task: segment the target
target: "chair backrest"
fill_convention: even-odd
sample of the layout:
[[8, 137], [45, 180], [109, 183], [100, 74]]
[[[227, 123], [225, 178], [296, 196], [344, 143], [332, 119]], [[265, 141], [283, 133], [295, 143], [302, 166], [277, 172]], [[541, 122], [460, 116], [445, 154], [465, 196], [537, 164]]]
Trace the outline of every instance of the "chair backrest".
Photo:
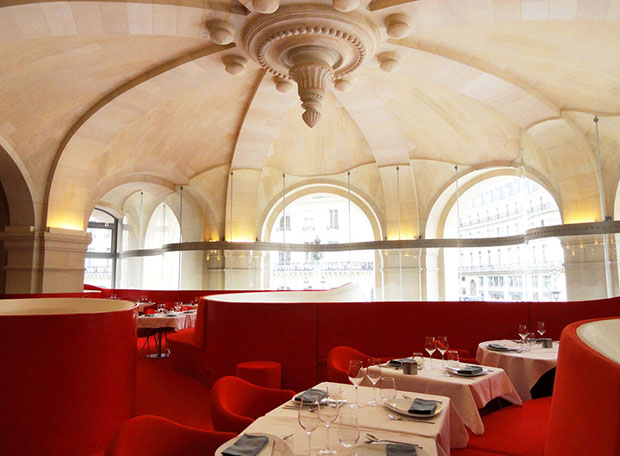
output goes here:
[[227, 441], [235, 437], [236, 433], [208, 431], [191, 428], [161, 417], [145, 415], [133, 418], [123, 423], [107, 445], [104, 456], [174, 456], [178, 455], [191, 456], [201, 456], [214, 455], [217, 448]]
[[544, 456], [592, 455], [603, 456], [620, 456], [620, 318], [592, 320], [570, 324], [564, 330], [561, 337], [556, 376], [550, 414], [549, 428]]
[[255, 385], [238, 377], [228, 376], [221, 378], [214, 384], [210, 394], [211, 416], [214, 429], [222, 431], [241, 432], [257, 418], [290, 399], [294, 396], [295, 391], [267, 388]]
[[328, 380], [332, 382], [345, 383], [349, 383], [348, 372], [349, 360], [359, 360], [365, 363], [369, 356], [351, 347], [345, 346], [339, 346], [331, 349], [328, 354], [327, 363]]

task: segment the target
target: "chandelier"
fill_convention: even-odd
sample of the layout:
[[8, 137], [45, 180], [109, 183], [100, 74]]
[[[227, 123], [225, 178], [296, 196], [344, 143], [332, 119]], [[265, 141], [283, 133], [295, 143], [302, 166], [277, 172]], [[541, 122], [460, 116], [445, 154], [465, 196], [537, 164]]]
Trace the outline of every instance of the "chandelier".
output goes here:
[[[327, 89], [331, 86], [344, 92], [352, 87], [352, 77], [356, 70], [373, 59], [378, 49], [386, 44], [388, 38], [401, 39], [412, 30], [408, 16], [397, 13], [388, 15], [381, 23], [369, 10], [360, 7], [360, 0], [333, 0], [332, 5], [307, 2], [297, 3], [274, 0], [248, 0], [243, 3], [255, 13], [247, 16], [247, 21], [242, 30], [237, 31], [226, 21], [213, 21], [207, 24], [210, 39], [218, 44], [229, 44], [238, 38], [237, 46], [243, 49], [246, 55], [232, 53], [225, 56], [223, 62], [228, 73], [236, 75], [243, 73], [249, 56], [273, 76], [276, 89], [282, 92], [288, 91], [292, 86], [291, 80], [297, 83], [299, 97], [304, 111], [302, 118], [309, 127], [314, 127], [321, 117], [321, 105]], [[377, 55], [380, 68], [389, 72], [397, 68], [400, 59], [393, 52], [387, 51]]]

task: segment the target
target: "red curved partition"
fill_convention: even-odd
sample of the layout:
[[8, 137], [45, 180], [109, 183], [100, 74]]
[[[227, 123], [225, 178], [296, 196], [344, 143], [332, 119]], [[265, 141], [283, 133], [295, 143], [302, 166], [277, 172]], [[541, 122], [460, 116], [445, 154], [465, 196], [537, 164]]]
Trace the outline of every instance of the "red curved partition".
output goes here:
[[3, 456], [26, 455], [87, 455], [102, 449], [120, 424], [133, 415], [135, 387], [136, 347], [136, 306], [132, 302], [100, 299], [44, 298], [45, 299], [0, 300], [0, 408], [0, 452]]

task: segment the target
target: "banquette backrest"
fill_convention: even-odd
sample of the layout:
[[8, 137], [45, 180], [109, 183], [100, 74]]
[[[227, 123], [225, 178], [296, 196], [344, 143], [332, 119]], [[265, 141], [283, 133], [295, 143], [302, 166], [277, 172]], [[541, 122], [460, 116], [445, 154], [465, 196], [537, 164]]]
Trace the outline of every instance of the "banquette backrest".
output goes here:
[[560, 456], [581, 455], [614, 456], [620, 455], [620, 318], [614, 318], [572, 323], [565, 328], [561, 337], [556, 376], [549, 423], [549, 429], [545, 451], [545, 456]]

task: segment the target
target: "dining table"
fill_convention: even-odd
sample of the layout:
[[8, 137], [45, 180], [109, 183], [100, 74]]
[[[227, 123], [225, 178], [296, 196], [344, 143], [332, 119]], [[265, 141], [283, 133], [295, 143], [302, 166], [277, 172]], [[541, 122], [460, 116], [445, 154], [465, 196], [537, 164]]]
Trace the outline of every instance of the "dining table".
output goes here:
[[[356, 413], [360, 431], [360, 442], [364, 442], [368, 433], [377, 438], [417, 444], [421, 448], [420, 455], [437, 456], [449, 456], [451, 448], [463, 448], [467, 446], [469, 436], [463, 422], [454, 408], [450, 398], [436, 395], [398, 391], [395, 401], [405, 399], [411, 402], [416, 398], [439, 401], [440, 412], [429, 418], [417, 418], [397, 413], [384, 405], [368, 406], [349, 410], [349, 405], [354, 402], [354, 386], [346, 384], [337, 384], [342, 390], [347, 402], [343, 407], [349, 413]], [[298, 423], [298, 403], [292, 400], [275, 408], [249, 426], [243, 433], [259, 433], [283, 437], [292, 434], [287, 440], [294, 446], [295, 454], [308, 454], [308, 438]], [[325, 447], [327, 443], [325, 428], [321, 424], [313, 433], [311, 450], [313, 454], [317, 454], [318, 450]], [[358, 390], [359, 403], [364, 403], [373, 398], [373, 388], [360, 386]], [[337, 422], [331, 426], [330, 443], [334, 449], [338, 447], [338, 426]], [[312, 388], [323, 390], [334, 384], [329, 382], [323, 382]], [[221, 446], [215, 454], [219, 455], [233, 443], [230, 441]]]
[[[484, 431], [484, 424], [478, 411], [495, 398], [502, 398], [513, 404], [522, 405], [522, 401], [511, 381], [502, 368], [483, 366], [480, 375], [470, 376], [465, 376], [454, 373], [458, 368], [451, 372], [443, 367], [430, 369], [422, 367], [413, 374], [406, 374], [401, 367], [388, 363], [381, 365], [381, 375], [395, 378], [396, 389], [404, 391], [432, 394], [449, 397], [456, 412], [467, 428], [477, 435], [482, 435]], [[370, 381], [366, 375], [362, 385], [371, 385]], [[460, 367], [472, 366], [461, 363]]]
[[184, 329], [190, 328], [195, 326], [197, 311], [185, 311], [183, 312], [178, 312], [158, 313], [146, 315], [142, 315], [137, 318], [137, 328], [147, 328], [152, 329], [155, 333], [154, 338], [157, 352], [152, 354], [148, 354], [147, 357], [152, 358], [164, 358], [169, 356], [168, 350], [164, 347], [165, 333], [173, 331], [180, 331]]
[[[505, 339], [481, 342], [478, 346], [476, 356], [477, 363], [503, 369], [510, 379], [522, 401], [532, 400], [531, 389], [545, 373], [556, 367], [559, 347], [559, 341], [553, 341], [551, 347], [546, 348], [540, 343], [530, 342], [522, 343], [512, 340]], [[493, 346], [499, 347], [493, 350]]]

